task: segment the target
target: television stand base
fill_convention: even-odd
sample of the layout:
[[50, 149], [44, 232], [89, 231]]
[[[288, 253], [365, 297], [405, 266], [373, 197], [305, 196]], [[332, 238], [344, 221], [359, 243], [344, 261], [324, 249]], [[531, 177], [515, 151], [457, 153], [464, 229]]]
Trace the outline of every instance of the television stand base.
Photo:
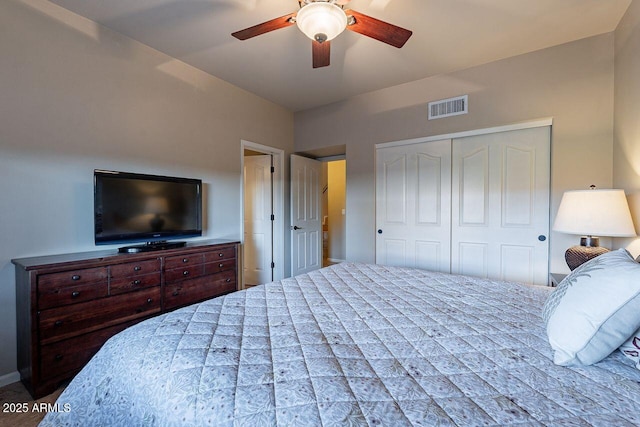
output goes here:
[[120, 247], [118, 250], [119, 253], [137, 253], [172, 249], [181, 248], [185, 246], [186, 242], [182, 241], [174, 242], [161, 241], [157, 242], [147, 242], [146, 244], [129, 246]]

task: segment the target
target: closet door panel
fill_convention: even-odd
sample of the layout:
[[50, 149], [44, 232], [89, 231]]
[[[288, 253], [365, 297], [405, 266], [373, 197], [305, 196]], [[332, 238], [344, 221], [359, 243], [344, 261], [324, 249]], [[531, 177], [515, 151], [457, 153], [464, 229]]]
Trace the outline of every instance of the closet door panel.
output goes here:
[[442, 185], [441, 181], [442, 169], [442, 157], [436, 157], [421, 153], [417, 153], [417, 182], [415, 194], [413, 195], [416, 201], [416, 222], [420, 225], [433, 225], [437, 226], [441, 224], [442, 210]]
[[488, 272], [489, 268], [488, 261], [488, 244], [468, 241], [459, 241], [455, 247], [457, 256], [454, 262], [456, 262], [453, 269], [456, 273], [461, 274], [480, 277], [488, 277]]
[[[453, 140], [453, 162], [452, 181], [460, 185], [453, 185], [452, 204], [453, 215], [452, 230], [452, 272], [468, 274], [473, 271], [473, 275], [545, 285], [548, 279], [549, 192], [550, 150], [550, 127], [528, 129], [467, 137]], [[473, 260], [469, 249], [472, 244], [486, 246], [486, 270], [479, 269], [480, 261]]]
[[376, 149], [376, 263], [411, 266], [446, 272], [450, 271], [450, 188], [451, 150], [450, 139], [395, 147]]
[[398, 155], [391, 155], [383, 162], [383, 175], [384, 213], [386, 222], [401, 225], [408, 225], [407, 220], [408, 201], [407, 194], [407, 172], [408, 154], [400, 154]]
[[380, 247], [376, 262], [384, 265], [401, 266], [406, 265], [407, 247], [410, 243], [409, 239], [404, 231], [410, 227], [408, 220], [409, 205], [408, 184], [408, 172], [409, 154], [396, 150], [388, 150], [378, 155], [377, 191], [381, 194], [377, 199], [377, 213], [382, 219], [380, 223], [382, 228], [378, 228], [385, 234], [378, 234], [377, 243]]
[[528, 283], [533, 283], [534, 279], [533, 270], [535, 252], [535, 248], [531, 246], [509, 245], [501, 245], [501, 254], [500, 277], [504, 280]]
[[502, 199], [503, 203], [501, 216], [503, 221], [502, 226], [505, 227], [513, 226], [517, 227], [533, 225], [534, 216], [536, 163], [535, 150], [530, 147], [522, 147], [505, 146], [503, 156], [503, 170], [504, 176], [502, 181], [504, 185], [502, 189]]
[[415, 254], [416, 258], [415, 267], [433, 271], [441, 271], [441, 262], [443, 257], [442, 250], [443, 244], [439, 241], [415, 241]]
[[407, 256], [407, 243], [408, 243], [406, 239], [385, 239], [384, 242], [384, 258], [379, 262], [385, 265], [396, 266], [406, 266]]
[[457, 208], [459, 215], [459, 222], [461, 226], [488, 226], [489, 193], [488, 189], [489, 177], [489, 147], [485, 146], [471, 152], [462, 154], [458, 162], [459, 166], [458, 174], [458, 178], [455, 182], [459, 182], [459, 194]]

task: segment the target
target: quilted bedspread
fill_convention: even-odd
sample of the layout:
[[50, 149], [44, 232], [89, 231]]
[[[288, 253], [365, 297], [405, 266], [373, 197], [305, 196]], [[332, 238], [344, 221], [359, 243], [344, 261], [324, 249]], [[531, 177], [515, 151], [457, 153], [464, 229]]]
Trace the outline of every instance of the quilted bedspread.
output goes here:
[[618, 351], [594, 366], [568, 368], [554, 365], [541, 318], [542, 305], [551, 289], [405, 268], [346, 263], [220, 297], [153, 318], [134, 326], [111, 338], [58, 398], [59, 406], [70, 410], [49, 413], [40, 426], [76, 425], [81, 426], [409, 426], [501, 426], [510, 425], [533, 426], [619, 426], [638, 425], [640, 417], [640, 372]]

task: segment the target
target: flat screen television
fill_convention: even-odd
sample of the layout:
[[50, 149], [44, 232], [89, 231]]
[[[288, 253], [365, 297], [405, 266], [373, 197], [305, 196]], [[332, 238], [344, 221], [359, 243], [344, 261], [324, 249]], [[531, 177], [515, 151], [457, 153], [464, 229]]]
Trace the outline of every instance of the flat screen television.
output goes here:
[[145, 244], [120, 248], [120, 252], [133, 252], [182, 246], [184, 242], [167, 243], [166, 240], [202, 236], [202, 181], [197, 179], [161, 176], [101, 170], [94, 170], [94, 224], [96, 245], [145, 242]]

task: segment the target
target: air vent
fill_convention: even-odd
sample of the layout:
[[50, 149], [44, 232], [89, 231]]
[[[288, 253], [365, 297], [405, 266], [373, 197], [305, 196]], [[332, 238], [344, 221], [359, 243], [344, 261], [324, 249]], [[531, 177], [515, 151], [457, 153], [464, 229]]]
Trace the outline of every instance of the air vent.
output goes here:
[[464, 114], [468, 114], [468, 95], [461, 96], [432, 102], [428, 104], [429, 115], [428, 113], [428, 120]]

